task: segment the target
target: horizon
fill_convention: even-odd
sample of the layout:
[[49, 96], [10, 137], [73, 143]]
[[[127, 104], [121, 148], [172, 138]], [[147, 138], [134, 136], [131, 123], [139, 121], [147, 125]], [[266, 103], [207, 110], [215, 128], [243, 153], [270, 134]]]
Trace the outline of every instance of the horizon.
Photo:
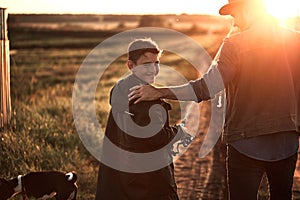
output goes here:
[[[42, 14], [73, 15], [181, 15], [185, 14], [188, 15], [206, 15], [219, 16], [219, 9], [229, 1], [225, 0], [170, 0], [163, 1], [159, 0], [152, 0], [151, 3], [142, 3], [138, 0], [128, 0], [125, 2], [120, 2], [117, 0], [111, 0], [107, 1], [101, 0], [76, 0], [73, 2], [57, 0], [1, 0], [0, 7], [7, 8], [7, 12], [10, 14]], [[300, 17], [300, 0], [287, 0], [284, 2], [280, 2], [272, 0], [262, 0], [265, 1], [268, 13], [274, 16], [285, 23], [289, 18]]]
[[152, 0], [151, 4], [147, 2], [144, 4], [137, 0], [129, 0], [125, 2], [120, 2], [117, 0], [102, 1], [104, 0], [76, 0], [72, 3], [59, 0], [1, 0], [0, 7], [7, 8], [8, 12], [14, 14], [111, 14], [126, 15], [169, 14], [174, 14], [178, 15], [183, 14], [197, 14], [218, 15], [219, 8], [223, 5], [227, 3], [227, 0], [184, 0], [167, 0], [163, 1], [157, 0]]

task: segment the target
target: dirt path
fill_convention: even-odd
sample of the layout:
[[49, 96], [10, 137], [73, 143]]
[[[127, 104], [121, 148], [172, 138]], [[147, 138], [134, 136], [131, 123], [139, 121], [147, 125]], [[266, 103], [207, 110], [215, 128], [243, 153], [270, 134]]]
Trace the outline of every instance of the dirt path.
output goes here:
[[[224, 144], [218, 142], [214, 148], [208, 155], [203, 158], [199, 157], [199, 151], [207, 131], [208, 126], [210, 117], [210, 103], [202, 103], [200, 114], [200, 121], [201, 121], [198, 132], [199, 132], [196, 138], [184, 154], [175, 161], [175, 172], [178, 188], [178, 192], [181, 200], [202, 199], [212, 200], [213, 199], [220, 199], [225, 200], [227, 195], [225, 171], [225, 162], [224, 158], [225, 148]], [[198, 110], [194, 110], [195, 113]]]
[[[199, 134], [186, 151], [186, 152], [175, 161], [175, 175], [177, 182], [180, 200], [193, 200], [197, 199], [206, 200], [226, 200], [227, 198], [226, 176], [225, 163], [225, 156], [226, 148], [224, 144], [219, 141], [213, 149], [207, 156], [200, 158], [198, 154], [208, 127], [210, 116], [210, 103], [204, 103], [201, 108], [200, 121]], [[300, 162], [298, 161], [294, 179], [294, 188], [293, 186], [294, 199], [300, 199]], [[263, 180], [261, 186], [259, 193], [259, 199], [268, 199], [266, 180]], [[193, 111], [197, 113], [197, 110]]]

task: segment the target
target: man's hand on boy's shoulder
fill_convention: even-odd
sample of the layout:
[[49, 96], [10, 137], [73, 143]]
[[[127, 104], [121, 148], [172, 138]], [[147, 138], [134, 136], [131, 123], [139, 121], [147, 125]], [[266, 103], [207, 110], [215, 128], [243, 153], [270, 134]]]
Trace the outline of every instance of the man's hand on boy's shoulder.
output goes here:
[[135, 86], [131, 88], [130, 87], [130, 92], [131, 91], [128, 96], [129, 97], [129, 101], [134, 100], [135, 100], [135, 104], [140, 102], [143, 101], [151, 101], [156, 100], [161, 98], [161, 94], [158, 89], [151, 85], [137, 85], [139, 86]]

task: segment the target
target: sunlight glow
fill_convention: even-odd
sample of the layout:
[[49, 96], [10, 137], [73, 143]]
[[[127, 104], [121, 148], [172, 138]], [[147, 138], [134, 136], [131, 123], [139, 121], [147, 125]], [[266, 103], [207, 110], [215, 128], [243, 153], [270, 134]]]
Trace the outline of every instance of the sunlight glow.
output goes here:
[[287, 0], [281, 1], [269, 0], [265, 0], [266, 6], [266, 8], [269, 13], [274, 16], [280, 20], [286, 20], [289, 18], [299, 16], [300, 8], [300, 0]]

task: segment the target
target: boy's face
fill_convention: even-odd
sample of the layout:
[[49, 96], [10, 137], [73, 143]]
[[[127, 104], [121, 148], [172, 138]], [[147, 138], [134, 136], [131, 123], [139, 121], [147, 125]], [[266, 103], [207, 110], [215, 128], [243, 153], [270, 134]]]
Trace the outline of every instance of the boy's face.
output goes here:
[[134, 63], [133, 62], [129, 60], [127, 64], [128, 64], [129, 69], [131, 70], [133, 74], [142, 80], [150, 84], [155, 82], [155, 78], [159, 72], [159, 55], [154, 53], [148, 52], [147, 52], [141, 56], [137, 61], [138, 62]]

